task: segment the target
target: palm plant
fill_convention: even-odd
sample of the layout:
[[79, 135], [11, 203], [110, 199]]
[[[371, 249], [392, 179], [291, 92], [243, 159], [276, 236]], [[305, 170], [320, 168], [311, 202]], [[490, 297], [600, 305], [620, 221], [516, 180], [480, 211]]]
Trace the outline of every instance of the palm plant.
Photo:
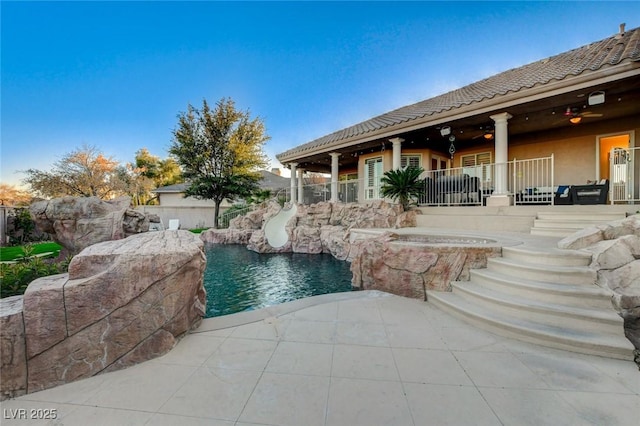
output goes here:
[[381, 180], [382, 185], [380, 194], [384, 197], [393, 199], [400, 203], [405, 211], [409, 209], [412, 199], [417, 198], [424, 192], [424, 185], [420, 177], [424, 170], [420, 167], [407, 167], [403, 169], [393, 170], [385, 172]]

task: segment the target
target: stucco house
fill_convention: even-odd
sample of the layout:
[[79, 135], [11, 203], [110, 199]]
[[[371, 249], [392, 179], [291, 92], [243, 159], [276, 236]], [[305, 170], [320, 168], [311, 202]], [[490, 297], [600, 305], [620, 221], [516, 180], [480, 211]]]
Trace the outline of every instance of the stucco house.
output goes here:
[[[212, 227], [214, 222], [214, 203], [210, 200], [200, 200], [196, 198], [184, 196], [188, 184], [182, 183], [158, 188], [153, 191], [158, 197], [159, 205], [146, 205], [137, 207], [137, 210], [158, 215], [165, 228], [171, 220], [179, 219], [180, 228], [187, 229]], [[281, 176], [277, 172], [261, 171], [261, 178], [259, 185], [261, 189], [270, 189], [274, 195], [279, 191], [290, 186], [290, 179]], [[224, 199], [220, 207], [221, 214], [233, 204]]]
[[625, 30], [623, 23], [617, 33], [605, 39], [495, 75], [441, 95], [388, 112], [292, 148], [277, 155], [279, 161], [291, 169], [291, 197], [302, 194], [298, 187], [306, 171], [331, 173], [331, 200], [341, 201], [345, 187], [357, 188], [357, 201], [364, 202], [379, 198], [380, 178], [385, 171], [411, 165], [424, 168], [425, 195], [419, 200], [424, 212], [430, 206], [453, 206], [469, 204], [486, 207], [540, 204], [630, 204], [640, 202], [640, 147], [636, 139], [640, 126], [640, 29]]
[[[153, 191], [157, 196], [159, 201], [159, 205], [166, 207], [214, 207], [213, 200], [201, 200], [194, 197], [185, 197], [184, 195], [189, 183], [180, 183], [158, 188]], [[259, 184], [260, 188], [264, 190], [270, 190], [274, 194], [280, 190], [289, 188], [290, 184], [290, 179], [281, 176], [277, 173], [263, 170], [260, 171], [261, 177]], [[227, 208], [232, 204], [228, 200], [224, 200], [220, 208]]]

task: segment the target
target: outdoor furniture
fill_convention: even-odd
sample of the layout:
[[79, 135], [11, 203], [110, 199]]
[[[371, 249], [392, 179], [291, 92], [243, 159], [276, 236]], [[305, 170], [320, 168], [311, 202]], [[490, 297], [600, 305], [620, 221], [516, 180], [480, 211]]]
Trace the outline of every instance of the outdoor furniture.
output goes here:
[[554, 205], [569, 205], [574, 203], [571, 196], [571, 186], [567, 185], [559, 185], [555, 193], [554, 200]]
[[460, 174], [462, 175], [444, 176], [438, 177], [436, 181], [436, 189], [438, 196], [438, 201], [443, 203], [447, 200], [446, 202], [451, 203], [451, 197], [459, 194], [460, 202], [463, 198], [466, 200], [468, 196], [469, 188], [469, 174]]
[[551, 202], [554, 197], [555, 192], [553, 187], [543, 186], [538, 187], [534, 187], [526, 188], [516, 195], [517, 204], [551, 204]]
[[571, 187], [571, 197], [574, 204], [586, 205], [601, 204], [606, 204], [609, 188], [609, 179], [602, 179], [600, 182], [584, 185], [575, 185]]

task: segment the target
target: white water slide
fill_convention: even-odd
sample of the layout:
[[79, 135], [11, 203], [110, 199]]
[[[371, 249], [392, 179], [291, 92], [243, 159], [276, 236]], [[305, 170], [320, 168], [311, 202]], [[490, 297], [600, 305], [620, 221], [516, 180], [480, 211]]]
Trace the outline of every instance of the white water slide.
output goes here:
[[297, 208], [294, 203], [289, 209], [282, 208], [277, 214], [269, 219], [265, 225], [264, 230], [266, 239], [269, 245], [274, 248], [279, 248], [285, 245], [289, 238], [288, 234], [285, 227], [288, 222], [297, 212]]

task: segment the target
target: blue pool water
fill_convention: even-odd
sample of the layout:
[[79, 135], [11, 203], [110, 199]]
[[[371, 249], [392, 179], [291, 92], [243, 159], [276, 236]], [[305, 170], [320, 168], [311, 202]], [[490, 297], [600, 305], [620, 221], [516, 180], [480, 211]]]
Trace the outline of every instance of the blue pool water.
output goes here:
[[338, 260], [328, 254], [311, 255], [305, 254], [258, 254], [239, 245], [206, 245], [207, 267], [204, 277], [204, 283], [207, 293], [207, 318], [261, 308], [314, 295], [350, 291], [352, 274], [348, 262]]

